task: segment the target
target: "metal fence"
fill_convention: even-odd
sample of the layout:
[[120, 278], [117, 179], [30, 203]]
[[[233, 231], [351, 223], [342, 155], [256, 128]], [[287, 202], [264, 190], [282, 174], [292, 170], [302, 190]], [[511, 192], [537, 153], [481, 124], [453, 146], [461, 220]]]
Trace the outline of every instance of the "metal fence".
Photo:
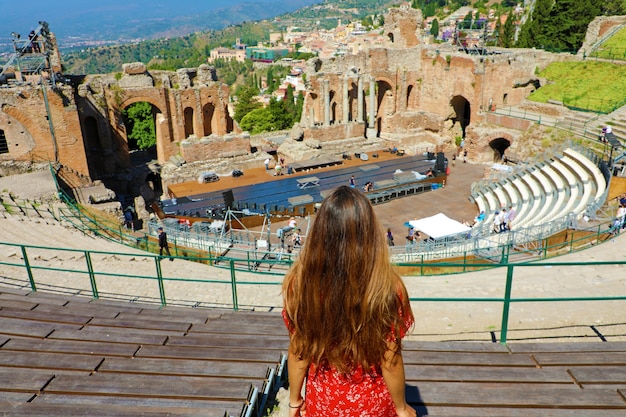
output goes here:
[[[179, 274], [177, 268], [169, 268], [173, 272], [165, 273], [162, 264], [165, 259], [157, 255], [138, 251], [131, 253], [69, 249], [41, 246], [6, 243], [0, 243], [0, 249], [3, 255], [0, 259], [3, 271], [1, 279], [4, 284], [26, 287], [33, 291], [41, 289], [88, 296], [96, 299], [101, 297], [165, 305], [180, 305], [192, 307], [215, 307], [240, 309], [240, 292], [243, 287], [256, 292], [267, 285], [276, 289], [277, 301], [271, 305], [280, 309], [279, 295], [284, 272], [270, 270], [265, 279], [244, 277], [235, 267], [236, 259], [222, 260], [229, 271], [228, 278], [214, 278], [206, 271], [194, 276]], [[504, 292], [501, 296], [484, 298], [468, 297], [420, 297], [416, 294], [409, 294], [411, 302], [482, 303], [498, 303], [502, 305], [500, 336], [500, 343], [506, 343], [509, 324], [509, 311], [512, 304], [529, 302], [626, 301], [626, 294], [613, 293], [609, 295], [590, 296], [586, 294], [564, 297], [554, 294], [541, 297], [512, 297], [516, 273], [519, 268], [543, 268], [555, 266], [574, 268], [585, 265], [595, 265], [600, 275], [611, 266], [626, 266], [626, 261], [606, 262], [576, 262], [508, 263], [513, 248], [502, 247], [494, 260], [484, 256], [477, 261], [468, 262], [470, 254], [466, 254], [466, 262], [439, 262], [435, 265], [424, 263], [397, 263], [398, 268], [410, 268], [419, 274], [419, 270], [435, 266], [440, 270], [446, 269], [450, 273], [489, 268], [498, 268], [502, 273]], [[596, 242], [606, 238], [608, 231], [598, 228], [596, 235], [583, 237], [554, 245], [561, 249], [566, 246], [566, 251], [572, 251], [591, 241]], [[112, 261], [123, 264], [134, 262], [135, 268], [126, 268], [124, 272], [115, 269]], [[59, 266], [58, 257], [74, 263], [70, 266]], [[546, 244], [539, 251], [545, 254], [555, 249]], [[267, 266], [286, 261], [260, 260]], [[208, 257], [195, 260], [207, 263], [215, 260]], [[223, 294], [222, 299], [210, 298], [219, 292]], [[404, 279], [413, 279], [409, 276]]]

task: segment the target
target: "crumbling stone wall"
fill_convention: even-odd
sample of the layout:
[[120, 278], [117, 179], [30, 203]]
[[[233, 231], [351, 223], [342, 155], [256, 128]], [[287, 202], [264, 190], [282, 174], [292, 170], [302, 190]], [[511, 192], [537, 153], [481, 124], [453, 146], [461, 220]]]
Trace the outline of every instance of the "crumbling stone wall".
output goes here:
[[596, 43], [606, 34], [611, 30], [625, 23], [626, 21], [626, 16], [598, 16], [588, 26], [584, 42], [578, 52], [579, 57], [588, 55]]
[[[41, 86], [24, 84], [13, 88], [0, 89], [0, 101], [1, 105], [0, 120], [0, 129], [4, 131], [9, 153], [0, 154], [0, 161], [57, 161], [64, 165], [72, 166], [74, 170], [82, 175], [89, 176], [89, 171], [84, 149], [82, 133], [76, 106], [73, 100], [72, 88], [68, 86], [59, 86], [55, 90], [46, 86], [46, 92], [50, 113], [48, 117]], [[49, 116], [53, 123], [53, 131], [50, 131]]]
[[214, 159], [219, 158], [231, 158], [237, 156], [249, 155], [251, 151], [249, 135], [245, 134], [233, 135], [228, 134], [221, 136], [213, 136], [201, 138], [188, 138], [180, 142], [180, 155], [188, 162], [194, 162]]

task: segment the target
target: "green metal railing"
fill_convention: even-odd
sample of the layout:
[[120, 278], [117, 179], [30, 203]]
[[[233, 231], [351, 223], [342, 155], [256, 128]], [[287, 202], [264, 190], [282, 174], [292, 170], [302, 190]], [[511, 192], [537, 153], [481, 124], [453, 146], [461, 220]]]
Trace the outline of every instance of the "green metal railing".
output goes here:
[[[1, 253], [21, 256], [8, 256], [0, 263], [3, 267], [2, 281], [35, 291], [42, 288], [75, 294], [88, 294], [95, 299], [103, 297], [158, 304], [163, 307], [169, 304], [199, 307], [215, 307], [240, 309], [240, 296], [238, 290], [244, 286], [273, 286], [279, 289], [285, 272], [271, 272], [270, 266], [288, 261], [274, 260], [260, 260], [269, 270], [265, 279], [242, 277], [235, 265], [238, 259], [221, 259], [230, 271], [228, 278], [212, 278], [208, 276], [179, 276], [172, 274], [165, 274], [161, 264], [165, 258], [145, 252], [129, 253], [72, 249], [0, 242]], [[609, 275], [615, 273], [608, 270], [610, 266], [626, 266], [626, 261], [588, 262], [531, 262], [509, 263], [510, 255], [500, 257], [499, 262], [474, 259], [474, 262], [440, 262], [435, 264], [397, 263], [398, 268], [418, 268], [421, 272], [414, 276], [404, 274], [407, 281], [419, 279], [418, 275], [426, 275], [426, 269], [435, 267], [439, 270], [462, 272], [491, 268], [501, 268], [504, 281], [504, 291], [501, 297], [420, 297], [410, 293], [411, 302], [484, 303], [502, 303], [500, 343], [506, 344], [509, 325], [510, 306], [515, 303], [545, 302], [626, 301], [626, 294], [616, 294], [596, 296], [542, 297], [512, 297], [515, 273], [519, 268], [554, 267], [573, 268], [592, 265], [596, 267], [597, 274], [601, 275], [604, 267]], [[151, 272], [133, 273], [129, 267], [123, 273], [112, 271], [111, 258], [117, 260], [125, 258], [144, 263]], [[231, 300], [206, 301], [199, 295], [213, 293], [208, 289], [199, 289], [202, 284], [228, 287]], [[129, 290], [122, 293], [103, 292], [100, 287], [110, 287], [113, 280], [122, 280], [125, 290], [133, 281], [142, 280], [140, 295]], [[532, 251], [544, 254], [555, 248], [568, 253], [578, 246], [573, 239], [550, 246], [545, 242]], [[196, 299], [191, 300], [167, 296], [167, 288], [172, 285], [178, 289], [184, 285], [191, 285]], [[47, 260], [58, 257], [84, 260], [84, 266], [69, 268], [54, 266]], [[606, 232], [599, 232], [597, 236], [586, 236], [579, 240], [595, 244]], [[196, 259], [210, 264], [210, 258]], [[272, 307], [280, 308], [280, 302], [276, 302]], [[38, 277], [43, 272], [45, 276]], [[281, 290], [277, 289], [276, 296]]]

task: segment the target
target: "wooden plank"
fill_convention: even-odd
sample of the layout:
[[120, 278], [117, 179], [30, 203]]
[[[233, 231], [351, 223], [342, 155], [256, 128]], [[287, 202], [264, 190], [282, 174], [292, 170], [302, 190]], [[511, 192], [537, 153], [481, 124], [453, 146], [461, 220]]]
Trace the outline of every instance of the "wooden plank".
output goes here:
[[0, 416], [2, 412], [10, 409], [8, 406], [9, 404], [24, 403], [28, 402], [31, 398], [35, 397], [33, 393], [23, 392], [16, 392], [4, 391], [0, 390]]
[[62, 375], [55, 379], [45, 388], [44, 392], [49, 393], [81, 395], [81, 394], [115, 396], [175, 398], [186, 398], [191, 400], [202, 399], [215, 399], [237, 401], [245, 401], [251, 384], [259, 387], [258, 380], [244, 379], [174, 376], [140, 375], [126, 375], [102, 373], [95, 373], [87, 378]]
[[277, 338], [272, 336], [268, 337], [264, 337], [260, 335], [246, 336], [248, 335], [230, 335], [214, 334], [216, 335], [188, 336], [173, 336], [168, 339], [167, 345], [192, 346], [219, 347], [226, 347], [237, 348], [244, 346], [247, 348], [265, 349], [286, 350], [288, 347], [288, 341], [283, 338]]
[[425, 407], [417, 407], [419, 416], [473, 417], [578, 417], [623, 417], [625, 411], [619, 410], [612, 410], [584, 409], [558, 409], [546, 407], [547, 408], [515, 408], [495, 407], [491, 408], [481, 407], [464, 407], [442, 406], [431, 406]]
[[217, 408], [209, 408], [205, 409], [185, 407], [182, 406], [178, 407], [138, 406], [134, 407], [98, 404], [55, 404], [33, 403], [11, 403], [6, 405], [3, 411], [10, 414], [1, 414], [4, 415], [9, 415], [29, 417], [70, 417], [77, 416], [82, 417], [86, 416], [95, 417], [134, 417], [138, 416], [153, 417], [166, 417], [174, 415], [184, 417], [224, 417], [225, 409]]
[[140, 344], [132, 344], [110, 343], [100, 341], [96, 342], [67, 340], [56, 340], [50, 339], [38, 340], [14, 338], [9, 341], [2, 347], [2, 351], [25, 351], [38, 352], [82, 354], [132, 357], [139, 348]]
[[515, 355], [500, 353], [476, 353], [454, 352], [437, 352], [403, 351], [404, 364], [427, 365], [427, 364], [436, 365], [441, 365], [476, 366], [518, 366], [535, 367], [536, 364], [529, 355]]
[[34, 320], [41, 322], [78, 324], [86, 324], [91, 318], [92, 316], [68, 314], [52, 314], [44, 312], [32, 310], [25, 310], [9, 308], [3, 308], [0, 312], [0, 317], [7, 317]]
[[[17, 370], [13, 368], [0, 368], [0, 391], [22, 391], [31, 393], [29, 397], [32, 397], [32, 393], [36, 393], [42, 389], [54, 376], [53, 372], [46, 370], [39, 370], [25, 369]], [[4, 398], [4, 395], [0, 394], [0, 398]]]
[[51, 314], [64, 314], [87, 315], [92, 317], [115, 318], [120, 313], [118, 309], [106, 308], [99, 309], [84, 303], [80, 303], [80, 305], [73, 305], [72, 308], [47, 304], [39, 304], [35, 309], [35, 311], [44, 312]]
[[131, 313], [138, 314], [145, 310], [151, 310], [160, 311], [160, 305], [156, 304], [138, 303], [120, 300], [114, 300], [102, 298], [97, 299], [90, 299], [88, 303], [96, 308], [107, 307], [112, 307], [117, 309], [123, 312], [133, 314]]
[[[186, 314], [179, 312], [171, 312], [159, 311], [143, 310], [141, 313], [135, 314], [123, 312], [118, 315], [116, 319], [129, 320], [134, 319], [145, 320], [156, 320], [194, 324], [205, 324], [211, 317], [207, 315], [202, 315]], [[189, 308], [191, 313], [195, 309]]]
[[220, 318], [223, 320], [235, 320], [239, 324], [245, 324], [278, 323], [283, 323], [282, 315], [281, 312], [243, 312], [231, 312], [222, 314]]
[[409, 381], [407, 389], [407, 399], [412, 404], [416, 404], [448, 406], [453, 405], [459, 407], [527, 407], [536, 408], [540, 407], [553, 408], [579, 408], [626, 409], [626, 403], [616, 390], [606, 389], [582, 390], [573, 384], [569, 387], [551, 384], [483, 383], [456, 383], [422, 382], [413, 387]]
[[157, 358], [176, 358], [187, 359], [210, 360], [235, 361], [252, 362], [261, 362], [265, 363], [270, 362], [279, 361], [281, 353], [286, 353], [286, 349], [282, 352], [278, 352], [274, 350], [265, 350], [241, 348], [236, 349], [216, 347], [200, 347], [182, 346], [167, 345], [163, 346], [144, 346], [137, 352], [136, 357]]
[[79, 325], [43, 323], [36, 322], [31, 320], [12, 318], [3, 318], [0, 322], [0, 333], [7, 335], [38, 337], [42, 338], [53, 332], [55, 328], [76, 329], [80, 328]]
[[[43, 304], [60, 307], [66, 305], [70, 299], [77, 296], [73, 294], [59, 294], [42, 291], [42, 292], [36, 291], [38, 292], [29, 292], [25, 297], [28, 302], [34, 302], [39, 304]], [[84, 301], [87, 302], [88, 298]]]
[[[102, 341], [119, 343], [142, 344], [151, 344], [160, 345], [164, 344], [170, 332], [163, 332], [163, 334], [156, 334], [161, 332], [136, 330], [129, 331], [125, 329], [113, 328], [106, 328], [95, 326], [92, 328], [87, 328], [78, 330], [60, 329], [55, 331], [47, 339], [64, 339], [69, 340], [96, 341]], [[185, 335], [181, 331], [180, 336]]]
[[228, 410], [232, 410], [234, 414], [238, 415], [242, 408], [244, 403], [240, 400], [236, 401], [218, 400], [206, 400], [196, 399], [192, 400], [184, 398], [164, 398], [154, 397], [150, 398], [134, 397], [90, 395], [70, 395], [60, 394], [42, 393], [33, 400], [33, 404], [77, 404], [106, 406], [111, 405], [131, 407], [140, 407], [151, 406], [160, 408], [181, 407], [215, 409]]
[[508, 344], [509, 350], [513, 353], [560, 353], [583, 352], [597, 352], [601, 351], [606, 352], [626, 352], [626, 342], [603, 342], [600, 341], [596, 342], [557, 343], [512, 343]]
[[532, 355], [540, 366], [574, 366], [579, 365], [602, 366], [618, 365], [622, 366], [626, 366], [626, 352], [612, 352], [610, 355], [605, 352], [586, 352], [582, 353], [539, 353]]
[[513, 367], [500, 367], [490, 366], [486, 367], [464, 366], [420, 365], [405, 365], [405, 372], [407, 380], [416, 381], [463, 382], [506, 382], [529, 383], [547, 383], [574, 384], [574, 381], [565, 368], [549, 368], [545, 369], [537, 368]]
[[454, 352], [485, 352], [506, 353], [510, 352], [507, 346], [496, 343], [474, 342], [438, 342], [416, 341], [407, 340], [402, 342], [403, 351], [413, 350], [418, 351], [426, 351], [439, 352], [443, 351]]
[[101, 356], [97, 356], [77, 354], [65, 354], [38, 352], [18, 352], [14, 351], [9, 354], [5, 352], [0, 357], [0, 366], [9, 366], [23, 368], [52, 369], [57, 370], [73, 370], [94, 371], [103, 358]]
[[586, 367], [577, 367], [569, 368], [569, 371], [577, 383], [582, 384], [622, 384], [626, 386], [626, 367], [620, 366]]
[[163, 320], [155, 320], [151, 318], [138, 318], [134, 320], [130, 318], [108, 318], [96, 317], [90, 321], [87, 327], [104, 326], [111, 327], [134, 328], [140, 328], [146, 330], [157, 330], [181, 332], [186, 332], [192, 324], [184, 322], [174, 322]]
[[30, 291], [18, 288], [14, 288], [6, 286], [2, 286], [0, 290], [0, 297], [4, 296], [5, 294], [8, 295], [19, 295], [24, 296], [29, 295]]
[[98, 369], [98, 372], [147, 374], [187, 376], [210, 377], [245, 378], [250, 378], [264, 380], [267, 373], [268, 366], [277, 365], [277, 362], [273, 364], [261, 363], [228, 362], [212, 361], [206, 361], [175, 359], [130, 358], [107, 358]]
[[277, 324], [264, 324], [244, 326], [239, 325], [233, 326], [233, 322], [226, 322], [213, 320], [206, 324], [195, 324], [189, 329], [189, 333], [224, 333], [233, 334], [252, 335], [256, 334], [261, 335], [273, 335], [280, 338], [284, 337], [288, 339], [288, 331], [286, 327], [283, 323]]
[[0, 312], [3, 310], [8, 309], [27, 310], [31, 310], [37, 306], [37, 303], [30, 302], [19, 300], [14, 300], [0, 299], [0, 308], [1, 308]]

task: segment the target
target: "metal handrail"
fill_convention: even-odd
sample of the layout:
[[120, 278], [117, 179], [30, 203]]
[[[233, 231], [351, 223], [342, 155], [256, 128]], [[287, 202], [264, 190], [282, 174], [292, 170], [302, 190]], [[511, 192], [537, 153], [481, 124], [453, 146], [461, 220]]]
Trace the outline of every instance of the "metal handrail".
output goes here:
[[[123, 253], [117, 252], [63, 248], [0, 242], [0, 247], [4, 247], [3, 252], [7, 252], [6, 248], [18, 248], [22, 255], [0, 263], [5, 266], [24, 270], [26, 277], [12, 277], [28, 286], [36, 292], [44, 279], [38, 281], [36, 271], [46, 271], [47, 280], [57, 282], [51, 275], [59, 273], [89, 277], [90, 296], [96, 299], [104, 296], [115, 298], [115, 295], [105, 294], [97, 289], [99, 282], [114, 277], [118, 279], [133, 280], [140, 279], [155, 283], [159, 297], [138, 296], [134, 294], [122, 294], [124, 298], [134, 297], [134, 300], [166, 306], [170, 301], [167, 296], [165, 282], [181, 282], [230, 286], [232, 296], [231, 307], [234, 311], [239, 309], [238, 287], [248, 285], [261, 286], [265, 285], [280, 286], [285, 272], [270, 273], [280, 279], [263, 281], [239, 279], [234, 265], [236, 260], [229, 259], [230, 279], [216, 279], [185, 277], [165, 274], [160, 266], [162, 261], [160, 256], [148, 253]], [[506, 271], [506, 288], [503, 296], [484, 298], [460, 297], [420, 297], [410, 293], [410, 300], [414, 302], [436, 301], [441, 302], [497, 302], [503, 305], [501, 321], [500, 342], [506, 343], [509, 320], [508, 316], [511, 303], [535, 302], [591, 301], [626, 300], [626, 295], [615, 294], [610, 296], [531, 297], [511, 297], [515, 270], [520, 267], [548, 267], [552, 266], [575, 267], [585, 265], [603, 266], [616, 265], [626, 265], [626, 261], [590, 262], [525, 262], [509, 263], [510, 249], [500, 248], [502, 252], [494, 259], [473, 255], [473, 264], [468, 261], [470, 255], [466, 255], [464, 262], [453, 262], [447, 261], [428, 264], [422, 264], [422, 270], [416, 273], [423, 273], [425, 268], [434, 267], [462, 272], [490, 268], [497, 268]], [[142, 257], [154, 263], [154, 274], [119, 273], [111, 270], [108, 262], [95, 263], [91, 260], [98, 257]], [[615, 232], [610, 229], [610, 223], [601, 227], [597, 227], [594, 234], [574, 239], [573, 234], [569, 241], [555, 244], [551, 248], [546, 241], [538, 248], [544, 256], [553, 249], [561, 249], [565, 247], [570, 252], [578, 249], [591, 241], [596, 242], [602, 241]], [[56, 255], [60, 253], [71, 253], [76, 258], [85, 258], [85, 267], [81, 269], [36, 265], [32, 261], [43, 251], [50, 251]], [[177, 305], [202, 306], [204, 301], [197, 300], [176, 300]], [[401, 262], [395, 265], [399, 268], [406, 267], [415, 268], [418, 264]], [[260, 260], [264, 263], [275, 263], [281, 261]], [[65, 288], [75, 293], [74, 288]]]

